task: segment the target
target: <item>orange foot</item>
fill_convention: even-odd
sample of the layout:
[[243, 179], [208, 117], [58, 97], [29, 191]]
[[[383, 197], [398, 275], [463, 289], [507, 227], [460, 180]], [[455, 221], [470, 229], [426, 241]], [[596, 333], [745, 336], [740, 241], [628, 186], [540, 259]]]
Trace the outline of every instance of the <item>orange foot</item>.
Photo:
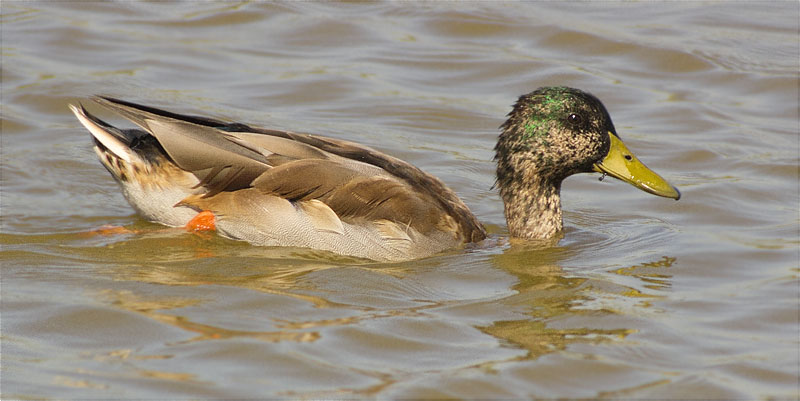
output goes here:
[[84, 236], [88, 237], [92, 237], [100, 235], [107, 236], [122, 234], [134, 234], [137, 232], [121, 226], [105, 225], [96, 229], [82, 234]]
[[215, 216], [211, 211], [205, 210], [199, 213], [186, 224], [185, 228], [189, 231], [213, 231], [216, 229], [215, 224]]

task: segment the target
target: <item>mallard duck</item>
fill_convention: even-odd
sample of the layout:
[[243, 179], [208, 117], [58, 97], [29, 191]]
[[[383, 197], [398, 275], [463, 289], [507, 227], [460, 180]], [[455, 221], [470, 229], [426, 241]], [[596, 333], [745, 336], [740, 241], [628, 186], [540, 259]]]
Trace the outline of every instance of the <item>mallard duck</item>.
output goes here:
[[[202, 227], [215, 230], [222, 236], [265, 246], [286, 246], [310, 248], [381, 261], [402, 261], [428, 256], [466, 243], [479, 242], [488, 236], [483, 226], [454, 192], [438, 179], [401, 160], [353, 142], [316, 135], [260, 128], [203, 117], [180, 114], [100, 95], [92, 100], [135, 123], [141, 129], [119, 129], [92, 115], [81, 105], [69, 107], [94, 137], [94, 150], [102, 163], [121, 186], [125, 198], [144, 219], [170, 226]], [[496, 145], [497, 181], [511, 237], [526, 239], [543, 239], [555, 236], [563, 229], [560, 193], [562, 180], [576, 173], [597, 172], [625, 181], [649, 193], [678, 200], [681, 193], [639, 161], [621, 141], [605, 107], [594, 95], [568, 87], [544, 87], [520, 97], [509, 114]]]

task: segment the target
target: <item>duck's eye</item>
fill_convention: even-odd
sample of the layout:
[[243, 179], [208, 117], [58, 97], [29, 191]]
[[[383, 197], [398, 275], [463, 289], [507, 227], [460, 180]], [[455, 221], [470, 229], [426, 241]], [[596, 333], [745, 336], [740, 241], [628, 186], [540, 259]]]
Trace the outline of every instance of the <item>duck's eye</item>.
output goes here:
[[576, 113], [570, 113], [567, 118], [567, 121], [571, 124], [576, 126], [582, 124], [583, 120], [582, 116]]

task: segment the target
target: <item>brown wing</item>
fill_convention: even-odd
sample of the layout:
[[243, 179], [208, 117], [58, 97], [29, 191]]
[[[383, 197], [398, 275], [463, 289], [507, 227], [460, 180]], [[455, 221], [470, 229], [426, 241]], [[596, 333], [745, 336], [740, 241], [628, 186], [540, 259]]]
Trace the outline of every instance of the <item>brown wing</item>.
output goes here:
[[411, 227], [424, 234], [437, 227], [444, 230], [453, 230], [446, 227], [448, 221], [446, 211], [439, 207], [438, 203], [426, 194], [420, 193], [400, 179], [387, 175], [366, 175], [338, 160], [305, 159], [286, 163], [268, 170], [253, 182], [253, 186], [264, 194], [278, 196], [294, 202], [302, 202], [310, 200], [318, 200], [324, 203], [342, 219], [349, 222], [387, 220]]
[[404, 161], [352, 142], [331, 138], [309, 135], [305, 138], [297, 138], [325, 151], [346, 158], [358, 160], [378, 167], [401, 180], [410, 188], [410, 192], [416, 194], [425, 201], [434, 203], [457, 224], [459, 232], [466, 242], [477, 242], [483, 240], [487, 235], [483, 226], [455, 193], [437, 178]]

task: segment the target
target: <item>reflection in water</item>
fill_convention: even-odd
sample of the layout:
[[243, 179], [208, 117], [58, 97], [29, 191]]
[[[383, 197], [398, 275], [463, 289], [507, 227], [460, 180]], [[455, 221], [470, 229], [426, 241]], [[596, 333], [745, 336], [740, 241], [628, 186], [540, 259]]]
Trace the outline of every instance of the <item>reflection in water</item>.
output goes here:
[[[570, 252], [568, 248], [531, 245], [519, 245], [493, 258], [494, 265], [517, 277], [519, 281], [512, 288], [519, 292], [502, 302], [516, 306], [525, 305], [530, 318], [516, 320], [498, 321], [482, 330], [488, 334], [510, 342], [526, 350], [527, 354], [520, 359], [535, 359], [547, 353], [565, 349], [569, 344], [578, 342], [593, 343], [620, 340], [635, 332], [633, 328], [606, 329], [587, 327], [564, 327], [564, 320], [575, 315], [609, 316], [618, 313], [612, 308], [601, 306], [595, 307], [596, 296], [592, 287], [601, 286], [608, 292], [609, 283], [583, 277], [577, 277], [565, 272], [558, 266], [558, 262], [566, 258]], [[613, 270], [616, 274], [635, 277], [645, 283], [644, 287], [651, 288], [657, 283], [659, 289], [668, 288], [670, 276], [662, 271], [675, 263], [675, 258], [665, 257], [661, 260]], [[630, 286], [620, 291], [612, 291], [632, 301], [644, 296], [641, 290]], [[650, 307], [649, 303], [636, 303], [640, 307]]]
[[[286, 297], [307, 303], [316, 308], [347, 308], [367, 312], [365, 316], [305, 321], [292, 321], [276, 318], [276, 326], [286, 330], [273, 332], [253, 332], [232, 330], [192, 322], [182, 316], [158, 312], [188, 307], [201, 303], [202, 299], [165, 298], [151, 299], [131, 293], [108, 290], [101, 293], [101, 297], [108, 303], [182, 329], [202, 334], [190, 341], [238, 337], [251, 337], [270, 342], [289, 340], [306, 342], [318, 339], [320, 333], [305, 331], [296, 333], [291, 330], [306, 330], [313, 327], [350, 324], [362, 319], [380, 317], [381, 313], [375, 313], [368, 308], [334, 302], [314, 294], [325, 293], [303, 277], [311, 273], [340, 268], [362, 270], [398, 278], [413, 270], [413, 265], [378, 265], [374, 268], [367, 261], [314, 250], [287, 248], [264, 248], [213, 237], [205, 233], [186, 233], [179, 230], [158, 230], [162, 233], [148, 239], [140, 237], [133, 241], [124, 241], [110, 245], [99, 251], [96, 247], [72, 248], [75, 253], [99, 253], [90, 258], [113, 260], [106, 272], [117, 281], [133, 281], [151, 284], [175, 286], [228, 286]], [[148, 252], [148, 261], [153, 260], [155, 264], [140, 264], [140, 252]], [[153, 247], [152, 241], [159, 241], [159, 247]]]
[[[93, 358], [124, 360], [132, 362], [150, 359], [179, 357], [180, 347], [207, 341], [221, 342], [202, 346], [208, 350], [226, 350], [247, 339], [263, 343], [316, 343], [326, 334], [329, 339], [340, 334], [324, 331], [345, 327], [358, 327], [361, 322], [400, 317], [430, 319], [421, 310], [439, 306], [438, 301], [426, 302], [417, 307], [389, 309], [337, 302], [323, 297], [328, 291], [306, 277], [313, 273], [341, 269], [396, 279], [402, 279], [415, 270], [415, 264], [391, 265], [367, 265], [361, 260], [354, 260], [362, 265], [341, 264], [354, 261], [322, 252], [287, 248], [271, 249], [237, 244], [227, 240], [174, 232], [171, 236], [160, 234], [155, 238], [138, 238], [134, 241], [114, 243], [101, 250], [102, 258], [116, 261], [101, 272], [113, 278], [115, 288], [125, 281], [161, 286], [208, 288], [209, 299], [195, 297], [205, 291], [191, 291], [187, 297], [177, 295], [163, 296], [161, 291], [150, 291], [147, 286], [133, 286], [143, 291], [107, 289], [96, 292], [94, 296], [104, 304], [135, 313], [159, 323], [192, 334], [188, 339], [174, 339], [164, 344], [167, 350], [159, 355], [140, 355], [141, 351], [128, 349], [116, 350]], [[346, 374], [373, 378], [371, 384], [358, 387], [341, 387], [337, 391], [347, 394], [374, 395], [397, 381], [393, 374], [367, 369], [338, 360], [313, 359], [314, 369], [350, 372]], [[189, 367], [166, 371], [148, 369], [135, 365], [133, 375], [175, 383], [202, 382]], [[267, 308], [252, 330], [240, 328], [249, 324], [246, 320], [235, 316], [239, 311], [245, 315], [259, 310], [258, 301]], [[218, 314], [232, 313], [230, 318], [217, 320], [196, 310], [206, 308], [209, 302]], [[263, 352], [258, 345], [246, 342], [242, 348], [256, 355]], [[307, 306], [314, 310], [327, 309], [324, 313], [291, 314], [296, 308], [306, 312]], [[226, 292], [247, 303], [243, 310], [239, 310], [238, 300], [227, 301]], [[96, 247], [71, 249], [77, 254], [98, 252]], [[139, 255], [144, 251], [157, 264], [141, 263]], [[314, 392], [288, 392], [285, 396], [314, 396]], [[272, 296], [266, 298], [255, 296], [249, 291], [255, 291]], [[314, 378], [314, 372], [305, 372], [306, 381]], [[354, 331], [349, 335], [356, 338], [365, 334]], [[101, 372], [92, 372], [92, 376], [108, 376]], [[292, 359], [286, 363], [291, 367], [298, 363]], [[158, 241], [160, 246], [154, 247], [150, 240]], [[268, 365], [276, 361], [263, 361]]]
[[313, 332], [288, 332], [284, 331], [264, 332], [225, 329], [221, 327], [197, 323], [182, 316], [159, 312], [165, 310], [176, 309], [198, 304], [202, 300], [175, 298], [144, 299], [127, 291], [122, 292], [109, 290], [101, 293], [106, 302], [126, 310], [136, 312], [159, 322], [173, 326], [189, 332], [199, 333], [199, 335], [183, 342], [186, 343], [209, 340], [227, 339], [237, 337], [252, 338], [268, 342], [290, 341], [301, 342], [312, 342], [319, 338], [319, 333]]
[[[661, 259], [653, 262], [647, 262], [623, 268], [616, 269], [613, 272], [618, 275], [635, 277], [645, 283], [643, 287], [654, 290], [664, 290], [671, 287], [671, 274], [666, 274], [666, 269], [672, 266], [678, 259], [674, 257], [663, 256]], [[637, 289], [631, 288], [627, 296], [654, 296], [652, 295], [646, 295]]]
[[56, 384], [62, 386], [76, 388], [104, 389], [108, 388], [108, 385], [99, 384], [86, 380], [77, 380], [69, 377], [63, 376], [56, 376], [53, 381]]
[[[353, 270], [362, 270], [364, 275], [376, 275], [402, 280], [419, 273], [419, 268], [426, 264], [370, 265], [355, 266], [331, 262], [330, 255], [305, 250], [281, 249], [268, 250], [247, 245], [231, 247], [230, 241], [183, 234], [157, 238], [163, 246], [148, 258], [161, 261], [155, 265], [135, 264], [138, 251], [129, 247], [153, 249], [145, 240], [118, 243], [106, 250], [104, 257], [118, 261], [107, 271], [117, 281], [132, 281], [161, 285], [194, 287], [212, 285], [261, 292], [321, 309], [336, 308], [347, 316], [326, 315], [316, 318], [270, 317], [272, 330], [231, 329], [219, 324], [201, 323], [175, 312], [180, 309], [201, 306], [205, 300], [197, 298], [159, 297], [109, 289], [98, 294], [104, 302], [197, 335], [174, 344], [185, 344], [202, 341], [247, 338], [269, 343], [284, 342], [317, 342], [327, 329], [357, 326], [361, 323], [378, 319], [404, 317], [425, 320], [436, 319], [429, 311], [454, 303], [437, 299], [418, 300], [419, 305], [380, 310], [368, 306], [333, 301], [324, 296], [326, 290], [307, 278], [312, 273], [334, 269]], [[565, 272], [559, 263], [570, 257], [574, 250], [549, 244], [515, 243], [503, 253], [490, 256], [495, 267], [514, 276], [517, 281], [511, 288], [516, 294], [492, 302], [495, 309], [524, 309], [526, 316], [520, 319], [497, 320], [479, 329], [484, 333], [527, 351], [524, 356], [496, 360], [487, 364], [511, 360], [531, 360], [565, 348], [572, 343], [599, 343], [624, 339], [636, 330], [628, 327], [614, 328], [586, 327], [588, 319], [570, 320], [575, 317], [601, 318], [630, 313], [630, 308], [651, 308], [650, 304], [642, 299], [658, 297], [657, 292], [670, 288], [670, 276], [667, 270], [677, 259], [670, 257], [612, 270], [615, 275], [635, 278], [633, 282], [605, 279], [601, 276]], [[381, 382], [385, 385], [394, 379], [381, 372]], [[570, 327], [572, 322], [582, 322], [583, 327]], [[184, 377], [185, 373], [167, 373], [176, 377]], [[181, 252], [173, 252], [174, 247], [181, 248]]]

